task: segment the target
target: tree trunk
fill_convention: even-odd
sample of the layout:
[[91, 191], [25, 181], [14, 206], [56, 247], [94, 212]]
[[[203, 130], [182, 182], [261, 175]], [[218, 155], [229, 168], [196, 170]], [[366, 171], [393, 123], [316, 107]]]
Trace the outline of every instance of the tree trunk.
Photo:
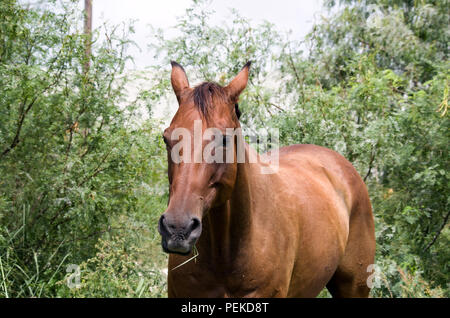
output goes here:
[[90, 66], [91, 45], [92, 33], [92, 0], [85, 0], [85, 10], [84, 31], [85, 36], [86, 34], [85, 47], [85, 57], [84, 70], [83, 68], [84, 74], [87, 74], [89, 70]]

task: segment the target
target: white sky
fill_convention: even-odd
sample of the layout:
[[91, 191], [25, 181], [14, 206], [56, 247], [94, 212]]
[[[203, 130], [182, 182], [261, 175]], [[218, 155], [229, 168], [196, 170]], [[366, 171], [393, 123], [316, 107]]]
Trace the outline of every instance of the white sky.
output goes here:
[[[115, 24], [134, 20], [135, 32], [132, 38], [139, 46], [141, 50], [131, 47], [129, 53], [133, 56], [135, 65], [127, 65], [131, 69], [141, 70], [155, 62], [153, 56], [148, 49], [148, 44], [152, 41], [149, 23], [155, 28], [162, 28], [168, 37], [178, 35], [173, 28], [177, 22], [177, 17], [182, 16], [187, 8], [192, 5], [192, 0], [93, 0], [93, 27], [96, 28], [106, 21]], [[279, 31], [292, 31], [292, 39], [301, 40], [311, 29], [314, 22], [318, 22], [321, 14], [325, 14], [321, 0], [213, 0], [210, 5], [210, 9], [215, 10], [217, 23], [224, 21], [230, 16], [230, 8], [235, 8], [244, 17], [250, 19], [252, 23], [256, 25], [266, 20], [274, 24]], [[153, 117], [167, 120], [172, 117], [178, 105], [172, 95], [168, 98], [153, 106]], [[128, 88], [130, 95], [134, 95], [138, 90], [141, 83], [130, 83]], [[142, 119], [149, 118], [145, 111], [142, 115]], [[80, 0], [81, 5], [85, 2]]]
[[[128, 69], [140, 71], [155, 63], [154, 57], [148, 49], [148, 44], [152, 42], [150, 24], [155, 28], [162, 28], [168, 37], [178, 35], [172, 27], [176, 25], [178, 17], [182, 16], [187, 8], [192, 5], [192, 0], [93, 0], [93, 27], [96, 28], [107, 22], [114, 25], [134, 20], [135, 33], [131, 38], [139, 45], [140, 50], [134, 47], [130, 48], [128, 53], [133, 56], [135, 64], [127, 64]], [[225, 22], [230, 15], [230, 8], [235, 8], [242, 16], [251, 20], [252, 24], [256, 25], [266, 20], [274, 24], [278, 31], [292, 31], [292, 39], [301, 40], [311, 29], [315, 21], [319, 22], [321, 15], [328, 15], [322, 7], [322, 0], [212, 0], [209, 8], [216, 12], [215, 19], [218, 23]], [[153, 105], [153, 118], [171, 118], [176, 109], [177, 104], [173, 96], [169, 96], [167, 100], [163, 99], [158, 105]], [[144, 83], [137, 81], [129, 84], [127, 88], [131, 97], [135, 96]], [[18, 0], [31, 5], [45, 5], [47, 0]], [[79, 0], [78, 4], [81, 10], [84, 5], [84, 0]], [[144, 110], [142, 120], [148, 119], [148, 114]], [[59, 0], [63, 2], [68, 0]]]
[[[126, 21], [135, 20], [135, 33], [132, 38], [142, 50], [132, 49], [130, 51], [134, 58], [137, 70], [152, 64], [152, 55], [148, 52], [147, 45], [151, 42], [149, 24], [156, 28], [163, 28], [168, 36], [176, 34], [172, 28], [176, 23], [176, 18], [183, 15], [186, 9], [192, 5], [191, 0], [103, 0], [93, 0], [93, 18], [94, 28], [99, 26], [106, 21], [116, 24]], [[211, 7], [216, 13], [218, 22], [225, 21], [229, 14], [229, 8], [235, 8], [243, 16], [250, 19], [256, 25], [264, 20], [274, 23], [279, 30], [285, 31], [292, 30], [293, 39], [302, 39], [311, 29], [314, 21], [318, 21], [323, 10], [321, 0], [212, 0]]]

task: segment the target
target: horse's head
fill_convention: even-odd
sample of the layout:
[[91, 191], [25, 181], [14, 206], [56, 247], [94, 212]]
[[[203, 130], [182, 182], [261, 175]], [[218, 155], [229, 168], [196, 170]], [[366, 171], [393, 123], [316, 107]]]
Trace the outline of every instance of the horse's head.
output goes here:
[[199, 237], [202, 229], [202, 219], [212, 207], [225, 203], [231, 196], [236, 179], [237, 171], [237, 159], [239, 143], [236, 132], [240, 126], [238, 118], [239, 114], [237, 103], [240, 94], [247, 85], [250, 63], [247, 63], [237, 76], [232, 80], [228, 86], [222, 87], [217, 84], [208, 82], [191, 89], [183, 67], [172, 61], [171, 83], [179, 104], [179, 107], [169, 126], [164, 132], [163, 136], [167, 147], [168, 158], [169, 200], [168, 208], [159, 220], [158, 229], [162, 237], [162, 246], [165, 252], [183, 254], [188, 254]]

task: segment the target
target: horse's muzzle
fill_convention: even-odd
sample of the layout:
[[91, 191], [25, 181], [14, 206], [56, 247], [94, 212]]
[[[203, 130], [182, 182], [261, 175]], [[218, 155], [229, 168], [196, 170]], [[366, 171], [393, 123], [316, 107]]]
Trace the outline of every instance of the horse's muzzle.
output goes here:
[[158, 230], [162, 238], [161, 244], [165, 253], [174, 253], [184, 255], [188, 255], [191, 251], [193, 246], [201, 234], [201, 221], [195, 217], [181, 222], [177, 222], [172, 218], [163, 214], [160, 219], [158, 225]]

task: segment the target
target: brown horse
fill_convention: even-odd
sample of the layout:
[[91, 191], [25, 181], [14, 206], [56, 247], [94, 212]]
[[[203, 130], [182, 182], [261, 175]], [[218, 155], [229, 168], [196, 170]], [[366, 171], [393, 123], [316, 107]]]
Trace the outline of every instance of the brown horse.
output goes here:
[[[236, 161], [240, 134], [232, 135], [233, 146], [224, 145], [225, 152], [235, 158], [234, 162], [223, 163], [185, 160], [175, 162], [172, 158], [176, 140], [172, 140], [174, 129], [183, 128], [193, 135], [195, 122], [201, 120], [202, 131], [214, 126], [224, 133], [227, 128], [239, 128], [237, 103], [239, 95], [247, 85], [250, 63], [246, 65], [227, 87], [222, 87], [214, 83], [204, 83], [191, 89], [184, 68], [172, 61], [171, 82], [179, 104], [178, 110], [164, 134], [164, 139], [168, 149], [168, 174], [170, 186], [169, 204], [158, 225], [164, 251], [170, 253], [168, 268], [168, 297], [316, 297], [326, 285], [333, 297], [369, 297], [368, 266], [374, 262], [375, 244], [373, 214], [366, 185], [350, 162], [334, 151], [314, 145], [292, 145], [279, 149], [279, 164], [277, 173], [261, 173], [263, 162], [251, 163], [248, 158], [259, 155], [245, 143], [245, 163]], [[195, 154], [194, 143], [187, 138], [181, 151], [190, 160]], [[207, 142], [203, 140], [200, 146], [204, 149]]]

